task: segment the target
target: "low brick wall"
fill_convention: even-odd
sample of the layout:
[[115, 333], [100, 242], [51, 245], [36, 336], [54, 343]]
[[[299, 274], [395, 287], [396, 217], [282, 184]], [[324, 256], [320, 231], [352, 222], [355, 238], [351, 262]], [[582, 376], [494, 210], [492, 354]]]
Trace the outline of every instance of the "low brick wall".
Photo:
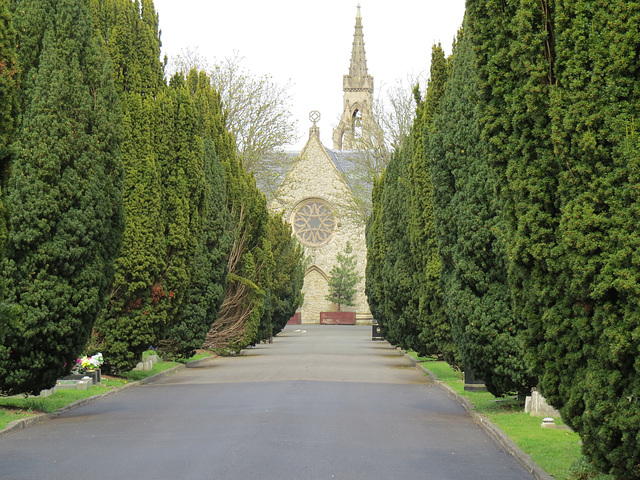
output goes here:
[[320, 312], [320, 323], [326, 325], [356, 325], [356, 312]]

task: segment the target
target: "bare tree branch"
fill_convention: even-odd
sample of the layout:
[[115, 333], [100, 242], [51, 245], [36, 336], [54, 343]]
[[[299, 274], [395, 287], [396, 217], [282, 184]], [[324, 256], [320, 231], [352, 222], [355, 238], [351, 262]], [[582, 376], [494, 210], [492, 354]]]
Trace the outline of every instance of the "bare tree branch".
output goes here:
[[270, 75], [256, 75], [242, 66], [243, 58], [236, 51], [233, 56], [220, 60], [214, 59], [212, 66], [206, 59], [199, 55], [197, 50], [186, 49], [172, 60], [168, 70], [189, 72], [192, 68], [208, 71], [213, 85], [220, 94], [226, 114], [227, 128], [234, 134], [238, 150], [246, 170], [254, 174], [258, 187], [266, 193], [274, 191], [283, 179], [293, 162], [293, 158], [285, 153], [286, 146], [294, 144], [298, 139], [297, 122], [291, 113], [292, 99], [290, 93], [293, 84], [289, 81], [286, 85], [277, 84]]
[[290, 93], [292, 84], [281, 85], [277, 83], [268, 75], [257, 76], [246, 70], [242, 65], [243, 58], [236, 53], [233, 57], [226, 58], [221, 61], [216, 61], [211, 70], [212, 83], [220, 93], [227, 115], [228, 128], [235, 135], [238, 149], [246, 169], [254, 174], [260, 184], [260, 178], [270, 173], [272, 162], [265, 162], [264, 159], [285, 159], [278, 154], [283, 152], [285, 146], [295, 143], [298, 139], [297, 124], [291, 113], [292, 99]]

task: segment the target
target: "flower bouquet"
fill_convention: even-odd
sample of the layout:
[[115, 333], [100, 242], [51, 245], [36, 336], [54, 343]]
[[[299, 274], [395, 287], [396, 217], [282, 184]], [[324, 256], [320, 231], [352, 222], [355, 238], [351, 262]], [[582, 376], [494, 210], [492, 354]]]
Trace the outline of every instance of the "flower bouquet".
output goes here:
[[89, 377], [93, 379], [93, 384], [96, 385], [101, 383], [101, 375], [100, 366], [105, 362], [101, 353], [96, 354], [91, 356], [87, 356], [77, 359], [71, 371], [71, 374], [62, 378], [62, 380], [80, 380]]
[[77, 363], [73, 370], [74, 373], [83, 374], [90, 370], [94, 370], [99, 368], [105, 362], [101, 353], [96, 354], [91, 356], [85, 356], [77, 360]]

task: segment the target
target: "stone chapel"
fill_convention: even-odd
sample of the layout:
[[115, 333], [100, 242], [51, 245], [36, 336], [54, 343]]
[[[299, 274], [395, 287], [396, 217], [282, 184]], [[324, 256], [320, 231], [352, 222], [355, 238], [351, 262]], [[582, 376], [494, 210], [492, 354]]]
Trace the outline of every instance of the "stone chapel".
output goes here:
[[325, 299], [329, 291], [328, 284], [331, 269], [337, 262], [336, 257], [338, 253], [344, 253], [347, 243], [351, 244], [361, 278], [353, 307], [342, 306], [341, 311], [355, 312], [356, 322], [365, 322], [372, 319], [364, 291], [366, 256], [365, 223], [352, 214], [356, 205], [352, 189], [344, 174], [352, 166], [350, 159], [363, 140], [369, 137], [368, 125], [372, 114], [373, 94], [373, 78], [367, 71], [361, 13], [358, 7], [349, 73], [343, 77], [343, 113], [338, 126], [333, 133], [333, 150], [322, 145], [316, 123], [320, 117], [318, 112], [311, 112], [309, 119], [313, 122], [306, 145], [296, 158], [269, 206], [272, 212], [283, 212], [284, 218], [291, 223], [294, 233], [305, 248], [309, 261], [305, 276], [303, 289], [304, 303], [290, 323], [314, 324], [320, 322], [321, 312], [335, 312], [338, 306]]

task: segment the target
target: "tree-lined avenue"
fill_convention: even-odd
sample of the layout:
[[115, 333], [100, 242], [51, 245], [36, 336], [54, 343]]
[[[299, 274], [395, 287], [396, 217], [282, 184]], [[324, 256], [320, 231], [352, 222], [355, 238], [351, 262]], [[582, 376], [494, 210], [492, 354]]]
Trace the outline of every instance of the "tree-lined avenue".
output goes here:
[[371, 326], [289, 326], [270, 344], [259, 345], [234, 358], [215, 358], [197, 368], [188, 368], [148, 385], [136, 387], [73, 410], [47, 422], [0, 437], [0, 477], [4, 479], [75, 479], [81, 471], [97, 479], [296, 479], [389, 479], [394, 478], [524, 480], [533, 478], [477, 426], [463, 408], [438, 388], [387, 342], [371, 342]]

